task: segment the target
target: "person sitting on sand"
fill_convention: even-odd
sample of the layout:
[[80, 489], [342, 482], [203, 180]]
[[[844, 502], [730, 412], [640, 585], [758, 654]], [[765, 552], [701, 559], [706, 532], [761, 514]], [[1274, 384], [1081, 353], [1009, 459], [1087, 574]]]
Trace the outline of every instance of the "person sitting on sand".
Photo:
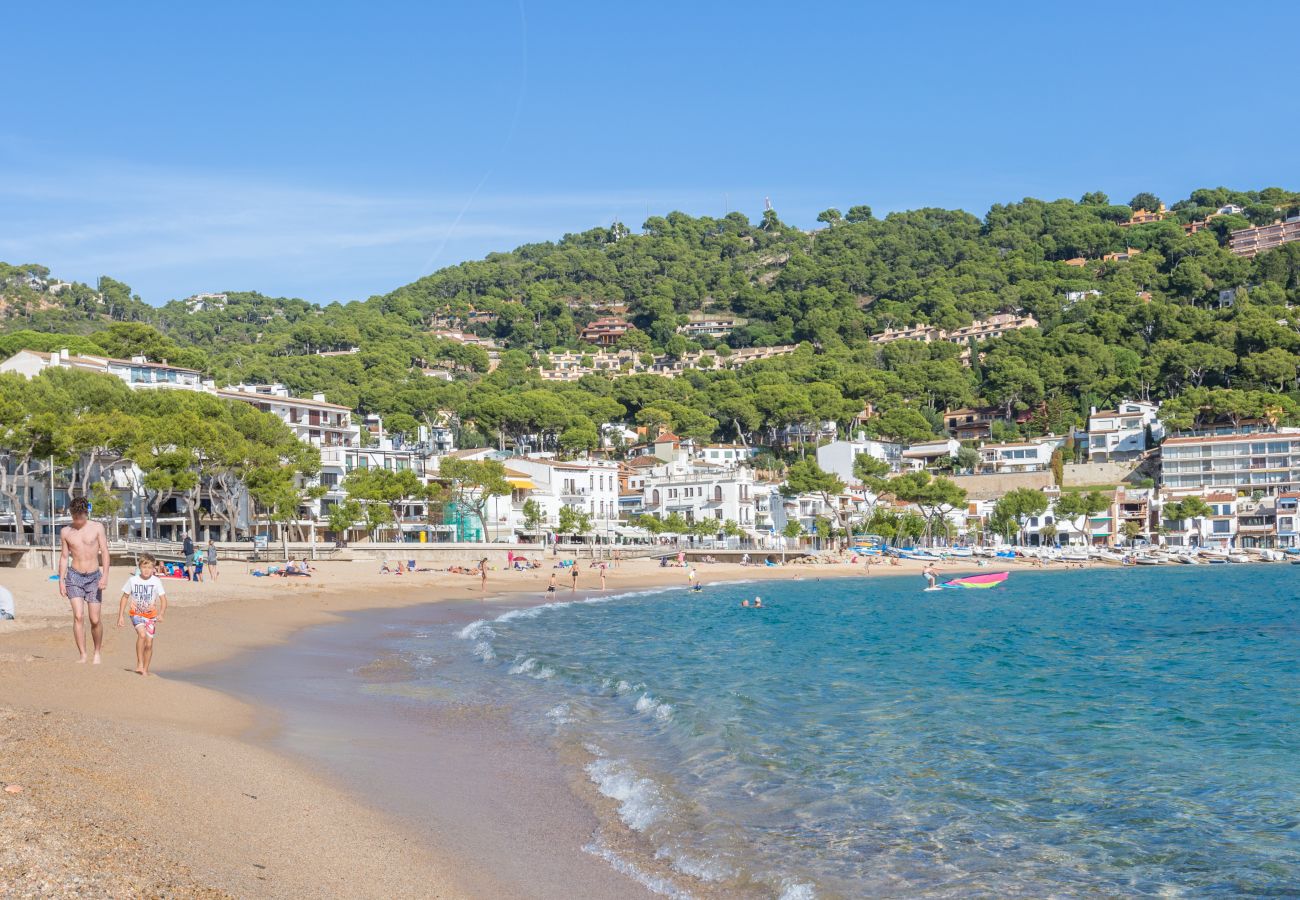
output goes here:
[[143, 676], [148, 676], [157, 624], [161, 623], [167, 605], [165, 589], [162, 583], [155, 575], [156, 559], [148, 553], [139, 556], [139, 574], [131, 576], [123, 587], [119, 607], [118, 627], [125, 627], [125, 618], [129, 603], [131, 622], [137, 634], [136, 650], [137, 664], [135, 671]]
[[389, 562], [387, 558], [381, 558], [381, 567], [380, 574], [391, 574], [391, 568], [390, 570]]

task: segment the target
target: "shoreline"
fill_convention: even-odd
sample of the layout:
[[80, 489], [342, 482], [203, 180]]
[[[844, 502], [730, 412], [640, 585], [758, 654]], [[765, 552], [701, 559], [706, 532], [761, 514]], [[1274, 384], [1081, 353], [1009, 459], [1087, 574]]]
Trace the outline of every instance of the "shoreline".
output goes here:
[[[22, 785], [22, 794], [0, 794], [0, 822], [19, 839], [0, 855], [0, 892], [20, 896], [39, 894], [41, 884], [90, 885], [106, 892], [164, 892], [176, 896], [292, 896], [327, 886], [348, 896], [481, 896], [458, 882], [465, 862], [427, 845], [408, 829], [300, 760], [270, 748], [277, 729], [268, 708], [167, 673], [193, 671], [289, 641], [305, 628], [345, 620], [344, 614], [400, 610], [432, 603], [479, 601], [488, 619], [509, 609], [589, 597], [599, 592], [561, 589], [553, 600], [544, 595], [550, 570], [491, 575], [488, 595], [479, 594], [477, 578], [439, 573], [381, 577], [355, 563], [325, 564], [317, 580], [254, 579], [231, 570], [216, 584], [177, 583], [157, 651], [158, 678], [144, 680], [130, 672], [134, 644], [114, 628], [115, 604], [107, 604], [104, 666], [77, 665], [54, 583], [44, 582], [54, 599], [37, 597], [38, 621], [4, 624], [0, 637], [0, 719], [14, 735], [0, 766], [0, 783]], [[864, 576], [862, 565], [781, 566], [700, 565], [701, 582], [756, 581]], [[630, 560], [608, 573], [609, 593], [687, 586], [683, 570]], [[135, 765], [115, 766], [114, 759], [153, 759], [166, 759], [143, 779], [129, 776]], [[916, 576], [922, 567], [905, 563], [864, 577]], [[81, 830], [90, 827], [104, 853], [84, 846]], [[141, 833], [151, 834], [150, 854], [135, 858]], [[34, 595], [46, 575], [36, 571], [27, 580]], [[973, 565], [944, 566], [944, 574], [980, 570]], [[596, 571], [583, 568], [580, 582], [595, 582]], [[125, 573], [117, 570], [110, 578], [110, 592]], [[75, 861], [91, 870], [72, 875]], [[366, 854], [347, 851], [361, 843]]]

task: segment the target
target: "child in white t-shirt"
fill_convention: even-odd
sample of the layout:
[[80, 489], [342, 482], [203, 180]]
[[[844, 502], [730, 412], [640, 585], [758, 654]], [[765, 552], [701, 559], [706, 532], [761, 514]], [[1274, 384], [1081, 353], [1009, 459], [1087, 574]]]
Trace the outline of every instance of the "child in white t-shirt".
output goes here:
[[129, 604], [131, 622], [136, 631], [137, 673], [148, 677], [156, 625], [161, 622], [167, 605], [165, 589], [161, 581], [155, 574], [156, 559], [148, 554], [141, 554], [139, 561], [139, 573], [130, 577], [123, 588], [120, 601], [118, 627], [125, 627], [125, 619]]

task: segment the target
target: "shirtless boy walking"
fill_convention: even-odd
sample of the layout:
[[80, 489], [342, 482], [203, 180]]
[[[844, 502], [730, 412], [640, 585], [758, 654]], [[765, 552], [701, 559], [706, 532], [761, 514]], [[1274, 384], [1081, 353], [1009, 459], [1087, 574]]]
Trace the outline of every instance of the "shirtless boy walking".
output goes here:
[[60, 594], [69, 600], [73, 616], [74, 639], [83, 664], [87, 660], [84, 624], [86, 615], [90, 619], [94, 650], [93, 663], [100, 664], [103, 632], [101, 617], [103, 591], [107, 585], [110, 561], [105, 531], [102, 524], [88, 520], [89, 504], [85, 498], [79, 497], [72, 500], [69, 507], [71, 525], [63, 527], [61, 534], [61, 549], [58, 569]]

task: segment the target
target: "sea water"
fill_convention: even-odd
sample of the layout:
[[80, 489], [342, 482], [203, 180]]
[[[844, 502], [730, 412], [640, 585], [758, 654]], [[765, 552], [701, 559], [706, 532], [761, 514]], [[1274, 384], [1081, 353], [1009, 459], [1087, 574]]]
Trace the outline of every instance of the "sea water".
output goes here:
[[[463, 692], [507, 700], [525, 718], [586, 749], [585, 776], [609, 799], [646, 854], [674, 878], [656, 883], [664, 894], [700, 888], [758, 896], [1223, 896], [1300, 894], [1300, 606], [1292, 567], [1277, 565], [1014, 574], [999, 589], [923, 592], [919, 576], [707, 586], [701, 594], [675, 590], [514, 611], [457, 629], [463, 666], [431, 670], [428, 676]], [[442, 634], [407, 639], [409, 654], [444, 646]], [[591, 852], [615, 856], [597, 837]], [[763, 609], [740, 606], [757, 593]]]

